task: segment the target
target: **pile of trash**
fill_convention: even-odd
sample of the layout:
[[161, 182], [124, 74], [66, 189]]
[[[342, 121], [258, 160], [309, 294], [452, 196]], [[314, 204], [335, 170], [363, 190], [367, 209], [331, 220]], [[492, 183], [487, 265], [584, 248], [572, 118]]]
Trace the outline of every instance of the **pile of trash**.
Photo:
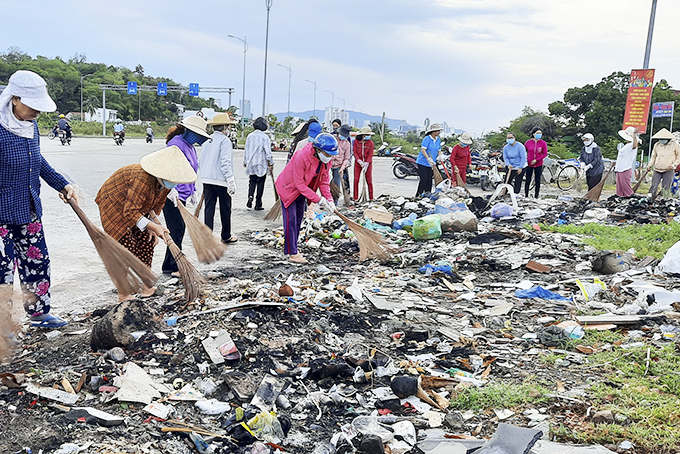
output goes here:
[[[185, 306], [178, 279], [165, 282], [165, 295], [145, 300], [133, 300], [105, 310], [71, 314], [68, 328], [62, 331], [30, 331], [18, 335], [15, 359], [0, 366], [0, 422], [5, 428], [0, 444], [1, 452], [276, 453], [509, 453], [606, 453], [621, 446], [579, 448], [550, 441], [551, 424], [566, 424], [566, 414], [580, 420], [604, 416], [590, 413], [588, 389], [604, 373], [588, 363], [596, 348], [577, 345], [588, 330], [618, 330], [627, 334], [622, 343], [598, 345], [597, 350], [625, 350], [649, 342], [673, 342], [679, 334], [680, 291], [674, 289], [680, 270], [680, 246], [659, 263], [636, 259], [622, 251], [597, 251], [574, 236], [528, 229], [526, 221], [565, 212], [579, 203], [566, 200], [524, 200], [501, 207], [451, 188], [424, 199], [382, 198], [347, 213], [365, 227], [379, 232], [400, 249], [388, 263], [357, 262], [358, 243], [338, 216], [312, 212], [303, 224], [300, 242], [312, 264], [300, 268], [281, 260], [282, 234], [279, 230], [252, 232], [251, 240], [264, 246], [247, 259], [209, 274], [209, 284], [197, 305]], [[477, 411], [456, 409], [457, 398], [475, 388], [528, 382], [554, 384], [549, 396], [534, 389], [542, 404]], [[565, 357], [552, 364], [539, 360], [548, 351]]]

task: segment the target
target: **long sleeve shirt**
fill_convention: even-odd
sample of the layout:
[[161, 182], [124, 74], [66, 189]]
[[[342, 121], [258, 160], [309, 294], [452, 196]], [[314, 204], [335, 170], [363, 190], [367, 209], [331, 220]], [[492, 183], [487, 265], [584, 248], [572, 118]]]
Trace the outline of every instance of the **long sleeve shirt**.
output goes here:
[[457, 167], [461, 173], [465, 173], [466, 167], [471, 164], [470, 146], [464, 147], [457, 143], [453, 148], [449, 159], [451, 163], [452, 167]]
[[527, 154], [525, 146], [520, 142], [515, 141], [512, 145], [506, 144], [503, 149], [503, 158], [506, 166], [510, 166], [514, 169], [522, 169], [527, 167]]
[[653, 167], [656, 172], [664, 172], [675, 169], [680, 163], [680, 144], [675, 140], [671, 140], [665, 144], [658, 142], [654, 145], [652, 153], [650, 158], [649, 165]]
[[328, 200], [332, 200], [332, 195], [330, 191], [329, 179], [329, 167], [330, 163], [324, 163], [319, 160], [313, 147], [311, 144], [307, 144], [304, 148], [295, 153], [289, 162], [276, 180], [275, 185], [278, 193], [285, 207], [289, 206], [301, 195], [305, 196], [311, 203], [318, 203], [320, 199], [317, 190]]
[[338, 151], [337, 155], [334, 155], [331, 161], [331, 168], [339, 168], [343, 170], [347, 168], [349, 165], [352, 153], [351, 149], [351, 145], [349, 140], [338, 139]]
[[[181, 135], [177, 135], [167, 142], [167, 146], [176, 145], [183, 153], [194, 170], [198, 173], [198, 159], [196, 151], [193, 145], [189, 144]], [[174, 187], [178, 193], [179, 200], [186, 201], [195, 191], [195, 183], [189, 183], [185, 184], [179, 184]]]
[[592, 176], [601, 175], [604, 170], [604, 164], [602, 158], [601, 151], [598, 145], [593, 142], [590, 147], [583, 147], [579, 158], [580, 161], [587, 165], [591, 165], [591, 168], [586, 171], [586, 176]]
[[353, 146], [353, 152], [356, 162], [363, 162], [372, 163], [373, 158], [374, 154], [374, 148], [375, 146], [372, 140], [368, 139], [369, 140], [355, 140]]
[[[541, 139], [538, 140], [531, 138], [526, 141], [525, 146], [527, 157], [528, 166], [533, 167], [538, 167], [543, 165], [543, 161], [546, 156], [547, 158], [547, 143]], [[535, 160], [536, 162], [532, 164], [532, 160]]]
[[266, 175], [268, 166], [274, 163], [271, 151], [271, 139], [262, 131], [256, 130], [249, 134], [246, 140], [243, 163], [246, 167], [246, 175], [256, 175], [259, 177]]

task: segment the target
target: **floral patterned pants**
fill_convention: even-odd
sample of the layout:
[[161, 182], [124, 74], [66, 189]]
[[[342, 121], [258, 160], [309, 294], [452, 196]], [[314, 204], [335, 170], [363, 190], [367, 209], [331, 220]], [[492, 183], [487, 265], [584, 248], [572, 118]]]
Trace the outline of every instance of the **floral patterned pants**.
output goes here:
[[[0, 224], [0, 285], [13, 285], [15, 270], [18, 270], [23, 294], [24, 308], [29, 316], [37, 314], [49, 313], [50, 307], [50, 263], [42, 225], [40, 219], [35, 219], [31, 222], [23, 225], [9, 224]], [[0, 301], [1, 304], [8, 301]]]

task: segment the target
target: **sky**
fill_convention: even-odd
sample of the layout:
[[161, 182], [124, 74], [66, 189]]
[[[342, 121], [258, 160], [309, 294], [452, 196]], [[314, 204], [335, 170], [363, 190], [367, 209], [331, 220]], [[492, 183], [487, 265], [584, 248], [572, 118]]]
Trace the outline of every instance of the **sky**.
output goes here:
[[[652, 0], [346, 0], [339, 2], [312, 0], [270, 0], [266, 102], [268, 114], [288, 111], [288, 70], [278, 65], [291, 66], [290, 109], [293, 113], [314, 108], [314, 85], [306, 80], [316, 82], [316, 111], [332, 105], [373, 115], [383, 115], [421, 126], [427, 118], [478, 135], [506, 125], [527, 106], [546, 112], [549, 103], [561, 99], [566, 89], [596, 83], [613, 72], [642, 68]], [[233, 104], [237, 105], [243, 94], [243, 43], [228, 34], [247, 40], [245, 98], [250, 100], [255, 116], [262, 114], [267, 0], [131, 1], [104, 2], [88, 0], [67, 0], [57, 3], [40, 0], [0, 0], [5, 19], [0, 30], [0, 53], [15, 45], [28, 55], [67, 58], [84, 53], [89, 61], [131, 68], [141, 63], [147, 75], [168, 77], [183, 84], [198, 83], [202, 86], [234, 87]], [[680, 29], [673, 21], [680, 16], [680, 1], [658, 0], [650, 67], [657, 70], [656, 80], [665, 79], [675, 88], [680, 87], [680, 60], [675, 55]], [[204, 94], [222, 99], [226, 108], [228, 96]]]

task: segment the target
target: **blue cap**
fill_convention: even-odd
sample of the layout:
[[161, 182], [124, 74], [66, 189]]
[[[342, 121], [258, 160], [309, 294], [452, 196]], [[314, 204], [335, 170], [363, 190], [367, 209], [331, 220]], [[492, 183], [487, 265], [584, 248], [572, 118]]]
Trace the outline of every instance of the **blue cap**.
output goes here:
[[308, 136], [312, 138], [315, 138], [322, 130], [320, 123], [316, 122], [309, 124], [308, 131]]

